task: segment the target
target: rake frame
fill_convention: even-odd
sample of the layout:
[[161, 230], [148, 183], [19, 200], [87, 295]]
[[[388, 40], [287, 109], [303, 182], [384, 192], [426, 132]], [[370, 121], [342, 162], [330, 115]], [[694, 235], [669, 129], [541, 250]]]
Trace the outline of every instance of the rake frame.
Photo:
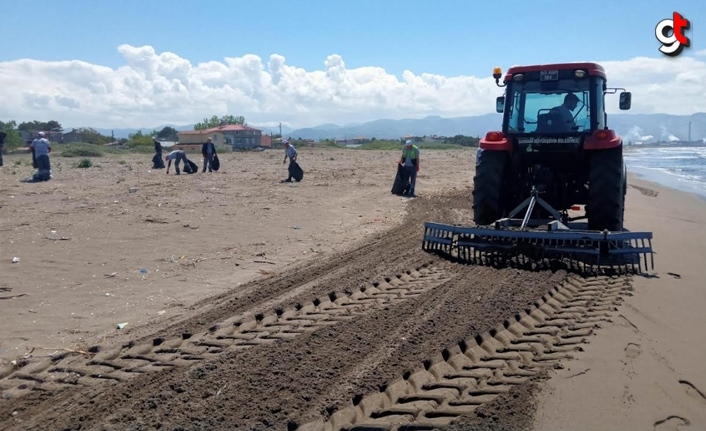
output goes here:
[[[575, 221], [586, 217], [569, 218], [561, 214], [538, 196], [537, 190], [533, 188], [532, 195], [510, 213], [509, 217], [496, 221], [492, 227], [468, 227], [432, 222], [426, 222], [422, 249], [459, 262], [476, 264], [525, 266], [535, 268], [543, 266], [554, 267], [561, 265], [584, 272], [611, 272], [641, 274], [654, 268], [654, 253], [651, 242], [653, 236], [652, 232], [632, 232], [625, 230], [618, 232], [589, 230], [586, 223], [579, 223]], [[556, 219], [531, 219], [535, 203], [543, 207]], [[526, 213], [522, 219], [513, 218], [527, 207]]]

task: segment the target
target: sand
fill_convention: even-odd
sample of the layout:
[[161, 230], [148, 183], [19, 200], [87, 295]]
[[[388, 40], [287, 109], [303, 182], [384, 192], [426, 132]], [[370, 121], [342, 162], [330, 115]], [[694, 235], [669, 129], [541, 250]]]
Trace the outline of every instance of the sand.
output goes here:
[[300, 159], [306, 178], [299, 184], [278, 184], [285, 174], [280, 151], [223, 155], [220, 173], [173, 176], [150, 169], [149, 156], [114, 156], [93, 159], [95, 168], [74, 168], [75, 159], [53, 158], [55, 180], [39, 184], [20, 183], [33, 172], [21, 156], [9, 156], [0, 178], [0, 428], [17, 430], [224, 429], [340, 429], [350, 422], [384, 430], [409, 421], [421, 426], [463, 430], [574, 429], [696, 429], [705, 428], [706, 380], [699, 368], [704, 356], [703, 314], [706, 298], [697, 275], [702, 258], [704, 201], [630, 177], [627, 222], [629, 229], [655, 231], [656, 268], [651, 278], [584, 278], [562, 271], [532, 272], [457, 265], [421, 251], [422, 222], [471, 223], [470, 186], [473, 173], [473, 150], [424, 151], [417, 200], [390, 195], [397, 152], [300, 149]]
[[706, 293], [703, 269], [706, 260], [706, 204], [702, 198], [631, 177], [626, 208], [626, 226], [633, 231], [650, 231], [654, 232], [655, 269], [653, 278], [635, 278], [633, 295], [626, 298], [613, 323], [605, 326], [580, 356], [550, 377], [539, 397], [541, 401], [535, 424], [536, 430], [609, 430], [654, 430], [706, 429], [706, 373], [703, 368], [706, 355]]

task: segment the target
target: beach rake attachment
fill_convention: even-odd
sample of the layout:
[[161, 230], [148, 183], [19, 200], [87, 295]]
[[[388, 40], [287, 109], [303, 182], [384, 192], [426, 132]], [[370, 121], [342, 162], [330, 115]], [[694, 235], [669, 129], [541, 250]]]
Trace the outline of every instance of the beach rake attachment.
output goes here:
[[536, 270], [545, 268], [554, 269], [565, 268], [586, 273], [641, 274], [655, 267], [651, 242], [652, 232], [633, 232], [625, 231], [617, 232], [570, 229], [565, 224], [549, 224], [546, 230], [524, 227], [520, 229], [504, 226], [500, 223], [489, 227], [467, 227], [430, 222], [426, 222], [422, 250], [462, 263], [501, 267], [513, 267]]

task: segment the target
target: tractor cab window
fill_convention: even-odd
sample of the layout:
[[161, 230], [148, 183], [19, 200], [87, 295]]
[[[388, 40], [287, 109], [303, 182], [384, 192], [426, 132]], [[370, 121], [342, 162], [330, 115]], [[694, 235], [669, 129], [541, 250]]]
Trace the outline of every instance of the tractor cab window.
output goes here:
[[509, 115], [508, 132], [513, 133], [531, 133], [544, 134], [565, 133], [574, 134], [586, 132], [591, 129], [590, 115], [589, 80], [560, 80], [552, 82], [544, 82], [534, 81], [513, 83], [509, 93], [512, 99]]

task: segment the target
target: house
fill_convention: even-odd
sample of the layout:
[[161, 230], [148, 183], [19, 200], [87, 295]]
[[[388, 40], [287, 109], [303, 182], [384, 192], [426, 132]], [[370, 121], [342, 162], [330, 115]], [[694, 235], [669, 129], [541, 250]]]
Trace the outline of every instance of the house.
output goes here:
[[[34, 140], [39, 137], [39, 131], [28, 131], [20, 130], [20, 136], [23, 142], [29, 147]], [[63, 133], [60, 131], [45, 131], [45, 137], [52, 143], [64, 143], [63, 137]]]
[[194, 144], [182, 143], [178, 143], [168, 150], [168, 151], [181, 150], [185, 151], [187, 153], [201, 153], [202, 145], [203, 144], [198, 143]]
[[447, 138], [446, 136], [438, 135], [431, 135], [431, 136], [427, 138], [433, 142], [444, 142]]
[[217, 146], [225, 145], [230, 146], [235, 150], [240, 149], [250, 149], [258, 147], [262, 145], [262, 131], [254, 128], [242, 125], [222, 125], [211, 129], [178, 132], [179, 141], [179, 145], [185, 145], [202, 144], [206, 142], [208, 138], [211, 138], [213, 143]]
[[83, 137], [81, 133], [77, 130], [76, 129], [72, 129], [71, 131], [63, 134], [63, 142], [66, 143], [81, 142]]
[[261, 147], [272, 148], [273, 144], [273, 139], [271, 135], [270, 135], [264, 134], [266, 135], [262, 135], [260, 145], [263, 146]]

